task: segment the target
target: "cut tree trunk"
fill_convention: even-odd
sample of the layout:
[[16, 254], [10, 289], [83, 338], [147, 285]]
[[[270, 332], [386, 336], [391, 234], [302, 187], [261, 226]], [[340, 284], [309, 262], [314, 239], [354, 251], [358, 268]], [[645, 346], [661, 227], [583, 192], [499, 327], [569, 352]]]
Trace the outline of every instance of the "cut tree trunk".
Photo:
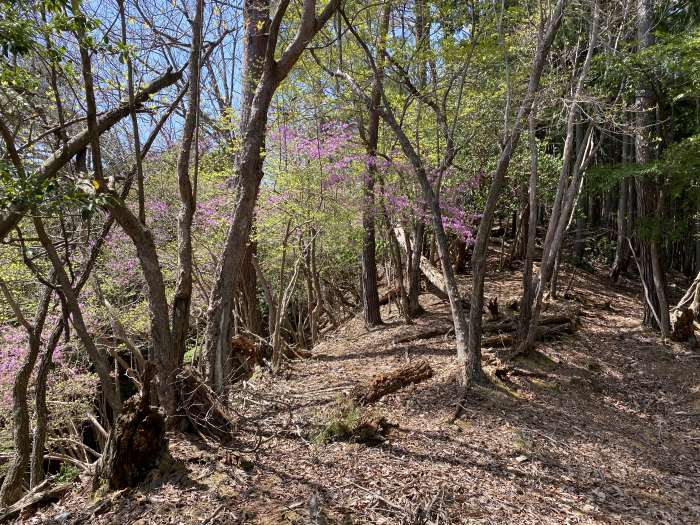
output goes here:
[[685, 342], [694, 337], [694, 322], [696, 315], [692, 309], [684, 309], [674, 318], [671, 335], [671, 340], [681, 342]]
[[386, 395], [393, 393], [411, 384], [419, 383], [433, 376], [433, 370], [427, 362], [422, 360], [414, 362], [388, 373], [379, 374], [373, 377], [367, 385], [359, 388], [353, 393], [352, 398], [356, 405], [365, 405], [373, 403], [379, 400]]

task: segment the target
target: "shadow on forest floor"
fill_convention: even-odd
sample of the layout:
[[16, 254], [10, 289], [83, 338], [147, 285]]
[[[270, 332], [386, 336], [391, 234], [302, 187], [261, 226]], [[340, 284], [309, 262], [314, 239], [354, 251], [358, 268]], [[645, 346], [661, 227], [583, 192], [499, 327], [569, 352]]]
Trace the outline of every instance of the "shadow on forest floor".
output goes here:
[[[184, 472], [162, 477], [159, 483], [119, 496], [112, 507], [94, 519], [93, 523], [203, 523], [215, 514], [215, 523], [288, 524], [309, 523], [307, 505], [312, 494], [331, 524], [408, 523], [409, 517], [439, 508], [444, 523], [521, 523], [525, 524], [598, 523], [700, 523], [700, 432], [697, 425], [700, 390], [696, 355], [677, 343], [667, 345], [639, 326], [640, 294], [631, 280], [612, 286], [596, 275], [565, 267], [559, 281], [570, 288], [567, 298], [549, 302], [548, 310], [579, 308], [581, 325], [573, 335], [537, 346], [552, 362], [545, 368], [522, 362], [519, 367], [543, 373], [536, 376], [513, 376], [497, 388], [477, 388], [466, 397], [463, 416], [453, 424], [447, 423], [461, 397], [453, 338], [442, 336], [393, 344], [407, 334], [450, 325], [448, 305], [427, 294], [420, 297], [428, 312], [408, 328], [396, 320], [396, 311], [381, 310], [387, 324], [367, 332], [360, 318], [349, 320], [314, 349], [314, 358], [289, 362], [283, 377], [259, 374], [236, 394], [232, 408], [244, 417], [232, 448], [208, 447], [197, 439], [174, 436], [171, 445], [173, 456], [183, 463]], [[425, 358], [436, 373], [433, 378], [390, 395], [367, 410], [396, 424], [383, 445], [374, 447], [342, 442], [315, 444], [308, 438], [310, 430], [329, 417], [347, 393], [379, 372], [391, 371], [408, 360]], [[519, 294], [520, 272], [492, 272], [487, 278], [485, 296], [505, 299]], [[484, 352], [485, 369], [492, 374], [496, 364], [492, 352]], [[461, 275], [460, 283], [466, 291], [470, 276]], [[56, 507], [57, 512], [71, 502], [67, 500]]]

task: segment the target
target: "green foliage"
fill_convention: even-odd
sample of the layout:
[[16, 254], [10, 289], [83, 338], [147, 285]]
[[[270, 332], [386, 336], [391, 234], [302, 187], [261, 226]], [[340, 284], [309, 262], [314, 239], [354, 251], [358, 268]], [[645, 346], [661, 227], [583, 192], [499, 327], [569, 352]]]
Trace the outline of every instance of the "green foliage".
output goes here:
[[322, 425], [320, 430], [312, 435], [311, 440], [317, 444], [326, 444], [331, 442], [348, 440], [352, 436], [358, 425], [363, 420], [363, 410], [350, 402], [342, 399], [333, 410]]
[[65, 484], [73, 482], [79, 476], [79, 471], [77, 467], [68, 463], [61, 463], [61, 465], [58, 473], [56, 476], [56, 480], [58, 484]]

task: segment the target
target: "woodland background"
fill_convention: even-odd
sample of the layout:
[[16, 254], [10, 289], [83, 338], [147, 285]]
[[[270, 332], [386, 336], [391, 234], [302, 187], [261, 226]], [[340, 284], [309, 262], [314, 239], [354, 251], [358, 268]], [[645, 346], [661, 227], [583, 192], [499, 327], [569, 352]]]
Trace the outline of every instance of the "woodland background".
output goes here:
[[[412, 358], [387, 364], [385, 355], [363, 363], [357, 386], [338, 386], [343, 398], [326, 400], [335, 408], [312, 434], [319, 442], [384, 440], [390, 421], [362, 407], [449, 369], [449, 377], [434, 398], [452, 424], [514, 377], [546, 380], [551, 373], [527, 367], [545, 358], [541, 342], [589, 336], [602, 327], [580, 321], [590, 312], [641, 333], [662, 348], [693, 356], [700, 304], [700, 7], [695, 0], [435, 0], [361, 2], [178, 0], [0, 0], [0, 441], [3, 479], [0, 500], [9, 518], [34, 505], [63, 497], [78, 478], [96, 492], [138, 486], [189, 435], [242, 455], [252, 408], [244, 402], [252, 387], [263, 404], [292, 386], [298, 365], [336, 385], [340, 368], [322, 355], [351, 355], [359, 337], [378, 349], [439, 338], [451, 358], [437, 362]], [[694, 355], [665, 388], [697, 393]], [[266, 420], [277, 433], [285, 422]], [[309, 516], [320, 504], [311, 497]]]

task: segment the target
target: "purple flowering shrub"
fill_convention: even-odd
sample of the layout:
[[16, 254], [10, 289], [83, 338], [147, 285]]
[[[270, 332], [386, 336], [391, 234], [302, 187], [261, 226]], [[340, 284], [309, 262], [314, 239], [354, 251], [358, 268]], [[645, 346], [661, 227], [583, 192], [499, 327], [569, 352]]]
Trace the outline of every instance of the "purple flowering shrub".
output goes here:
[[[69, 425], [69, 421], [73, 421], [76, 425], [83, 420], [86, 412], [91, 407], [97, 385], [97, 377], [88, 370], [87, 361], [80, 351], [71, 347], [65, 348], [59, 345], [53, 352], [53, 365], [48, 378], [47, 400], [49, 405], [49, 427], [50, 431]], [[25, 329], [9, 323], [0, 324], [0, 449], [12, 448], [12, 391], [15, 376], [28, 350], [28, 339]], [[33, 420], [33, 397], [35, 376], [33, 374], [29, 387], [29, 400], [30, 415]], [[55, 318], [48, 318], [46, 326], [53, 326]]]

